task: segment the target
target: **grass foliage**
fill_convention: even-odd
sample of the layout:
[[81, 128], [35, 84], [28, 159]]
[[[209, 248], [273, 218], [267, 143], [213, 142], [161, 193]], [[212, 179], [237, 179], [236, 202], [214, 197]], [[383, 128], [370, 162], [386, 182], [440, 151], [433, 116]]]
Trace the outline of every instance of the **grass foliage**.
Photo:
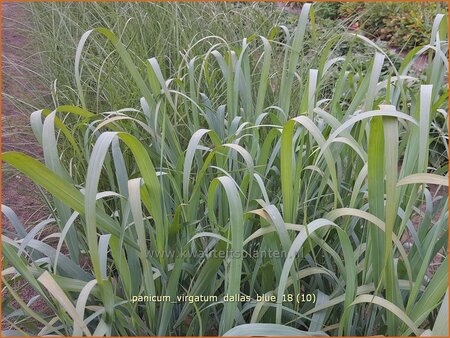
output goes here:
[[[275, 22], [279, 22], [281, 14], [275, 11], [272, 3], [241, 4], [204, 2], [200, 3], [120, 3], [116, 2], [102, 3], [91, 2], [73, 3], [44, 2], [23, 5], [33, 20], [27, 30], [35, 39], [42, 51], [38, 56], [47, 67], [39, 71], [47, 87], [53, 89], [53, 100], [57, 106], [60, 102], [78, 104], [78, 92], [71, 90], [75, 87], [74, 70], [74, 58], [79, 37], [86, 31], [96, 27], [103, 27], [115, 32], [129, 51], [134, 63], [140, 68], [149, 56], [155, 56], [169, 75], [175, 73], [183, 59], [183, 54], [197, 41], [207, 36], [217, 35], [229, 42], [234, 42], [252, 34], [266, 34]], [[83, 67], [86, 81], [84, 87], [93, 103], [90, 109], [95, 113], [111, 109], [119, 109], [125, 107], [134, 107], [139, 100], [141, 92], [131, 78], [123, 76], [127, 71], [113, 45], [102, 40], [91, 39], [85, 47]], [[207, 44], [198, 44], [192, 50], [193, 55], [202, 54], [207, 51]]]
[[[437, 167], [430, 166], [431, 145], [439, 138], [447, 143], [447, 17], [437, 15], [429, 44], [412, 49], [397, 68], [382, 49], [361, 34], [343, 33], [321, 41], [311, 23], [312, 6], [305, 3], [293, 32], [277, 25], [265, 35], [249, 34], [238, 42], [213, 35], [193, 40], [189, 49], [137, 61], [122, 30], [95, 27], [83, 34], [77, 45], [72, 92], [74, 105], [58, 105], [55, 110], [43, 109], [30, 114], [35, 137], [44, 149], [44, 163], [18, 152], [3, 153], [2, 160], [22, 172], [52, 195], [53, 216], [27, 232], [9, 207], [1, 207], [17, 231], [2, 233], [3, 259], [2, 282], [9, 291], [4, 301], [16, 300], [19, 309], [3, 305], [3, 318], [12, 329], [4, 334], [59, 335], [324, 335], [396, 335], [445, 334], [447, 328], [435, 319], [447, 315], [448, 257], [448, 201], [446, 196], [448, 151], [444, 151]], [[98, 113], [98, 90], [85, 80], [95, 73], [100, 84], [108, 83], [108, 74], [119, 70], [123, 78], [131, 78], [140, 95], [118, 82], [107, 86], [116, 90], [102, 98], [114, 108], [127, 95], [140, 104]], [[193, 296], [217, 295], [217, 302], [131, 302], [134, 295]], [[24, 279], [38, 294], [26, 304], [11, 284]], [[410, 76], [411, 63], [422, 54], [429, 61], [421, 77]], [[357, 59], [351, 49], [364, 47], [370, 52], [370, 60]], [[49, 311], [41, 313], [31, 310], [35, 301], [44, 301]], [[223, 301], [224, 295], [250, 296], [250, 300]], [[181, 31], [162, 30], [172, 44]], [[54, 224], [58, 230], [43, 238], [38, 233]], [[345, 55], [336, 55], [340, 43], [350, 47]], [[297, 295], [314, 295], [315, 301], [298, 301]], [[133, 30], [136, 42], [145, 37], [145, 31]], [[96, 57], [91, 59], [93, 46], [103, 46]], [[257, 302], [257, 295], [274, 298]], [[312, 66], [305, 69], [305, 58]]]

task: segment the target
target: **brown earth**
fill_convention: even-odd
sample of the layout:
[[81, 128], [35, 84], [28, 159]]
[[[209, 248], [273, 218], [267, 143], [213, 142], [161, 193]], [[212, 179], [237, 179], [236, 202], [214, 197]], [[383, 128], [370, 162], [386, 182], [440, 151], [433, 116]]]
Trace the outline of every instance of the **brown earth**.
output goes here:
[[[30, 23], [29, 16], [22, 3], [1, 3], [2, 14], [2, 103], [1, 107], [2, 123], [1, 131], [2, 135], [2, 152], [11, 151], [19, 151], [27, 154], [35, 158], [42, 159], [43, 155], [42, 149], [34, 137], [29, 120], [30, 113], [37, 109], [21, 102], [36, 102], [34, 94], [43, 97], [46, 88], [38, 87], [40, 82], [35, 72], [39, 63], [34, 54], [32, 41], [26, 32]], [[49, 214], [49, 210], [39, 189], [32, 181], [6, 164], [2, 163], [2, 204], [12, 208], [24, 226], [28, 230], [40, 221], [47, 218]], [[13, 281], [8, 282], [26, 303], [36, 295], [32, 288], [21, 281]], [[2, 213], [2, 234], [14, 238], [15, 229]], [[47, 306], [39, 300], [30, 305], [33, 310], [41, 313], [46, 312]], [[12, 328], [10, 323], [4, 322], [2, 317], [2, 329]], [[11, 302], [10, 306], [17, 308], [17, 302]], [[2, 292], [2, 296], [11, 297]]]
[[[25, 33], [30, 20], [22, 4], [14, 3], [2, 3], [2, 127], [2, 152], [11, 151], [20, 151], [36, 158], [43, 158], [42, 149], [33, 135], [29, 121], [29, 115], [34, 109], [30, 106], [28, 111], [24, 111], [23, 106], [19, 101], [31, 102], [30, 89], [37, 90], [36, 85], [39, 81], [33, 71], [37, 68], [36, 59], [32, 57], [33, 47]], [[38, 187], [20, 173], [12, 169], [7, 165], [2, 165], [2, 203], [12, 208], [23, 223], [27, 227], [48, 216], [48, 211]], [[3, 217], [2, 222], [3, 230], [12, 230], [8, 220]]]

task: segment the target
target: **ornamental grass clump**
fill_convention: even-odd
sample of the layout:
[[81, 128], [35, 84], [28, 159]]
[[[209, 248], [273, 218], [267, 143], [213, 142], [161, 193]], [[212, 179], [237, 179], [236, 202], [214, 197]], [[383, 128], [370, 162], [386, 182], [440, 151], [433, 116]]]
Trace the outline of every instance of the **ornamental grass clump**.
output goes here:
[[[411, 50], [397, 69], [384, 51], [369, 39], [356, 33], [340, 34], [307, 48], [304, 41], [315, 38], [309, 23], [311, 4], [304, 4], [293, 33], [276, 26], [265, 36], [252, 35], [232, 44], [217, 36], [206, 36], [184, 51], [175, 73], [169, 76], [160, 59], [152, 57], [136, 65], [123, 41], [107, 28], [95, 28], [83, 34], [76, 50], [74, 82], [79, 104], [40, 110], [30, 114], [33, 130], [44, 151], [44, 163], [18, 152], [3, 153], [2, 159], [43, 187], [52, 198], [52, 217], [27, 232], [8, 207], [2, 209], [17, 231], [2, 234], [4, 264], [2, 279], [10, 299], [15, 299], [21, 309], [4, 311], [3, 318], [12, 328], [8, 333], [39, 335], [178, 335], [402, 335], [447, 335], [447, 303], [448, 263], [447, 258], [448, 229], [447, 166], [430, 167], [431, 126], [445, 118], [445, 124], [434, 137], [447, 139], [447, 40], [446, 16], [437, 15], [429, 43]], [[92, 95], [84, 83], [85, 45], [94, 40], [111, 43], [140, 92], [140, 106], [94, 114]], [[17, 280], [26, 281], [38, 294], [27, 305], [11, 285]], [[408, 74], [415, 59], [426, 54], [429, 61], [420, 78]], [[369, 60], [356, 60], [351, 46], [362, 46], [372, 53]], [[40, 298], [48, 308], [44, 313], [33, 311], [29, 306]], [[351, 47], [345, 55], [334, 55], [340, 42]], [[207, 53], [192, 54], [196, 44], [207, 44]], [[41, 239], [39, 232], [52, 225], [57, 231]], [[298, 66], [308, 57], [315, 66], [306, 70]], [[23, 322], [33, 319], [36, 325], [23, 327]]]

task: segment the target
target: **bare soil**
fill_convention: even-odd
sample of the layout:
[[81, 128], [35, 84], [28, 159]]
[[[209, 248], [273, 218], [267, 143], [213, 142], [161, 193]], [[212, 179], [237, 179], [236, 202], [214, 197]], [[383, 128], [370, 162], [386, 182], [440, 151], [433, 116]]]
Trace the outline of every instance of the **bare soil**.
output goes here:
[[[31, 23], [22, 4], [14, 3], [2, 3], [2, 112], [2, 152], [11, 151], [20, 151], [36, 158], [43, 158], [42, 149], [34, 137], [29, 122], [29, 116], [32, 111], [26, 112], [21, 111], [16, 103], [21, 100], [26, 102], [30, 100], [29, 89], [35, 89], [39, 80], [33, 72], [33, 68], [37, 68], [36, 58], [32, 58], [32, 47], [29, 37], [25, 35], [26, 28], [25, 23]], [[2, 203], [12, 208], [26, 227], [34, 224], [48, 215], [48, 211], [38, 187], [27, 178], [17, 171], [3, 164], [2, 169]], [[2, 225], [4, 230], [12, 230], [8, 220], [3, 216]]]
[[[2, 140], [2, 152], [13, 151], [19, 151], [27, 154], [35, 158], [42, 159], [43, 155], [42, 149], [34, 137], [29, 121], [30, 113], [34, 110], [31, 106], [27, 112], [21, 102], [33, 102], [33, 98], [30, 94], [33, 88], [33, 95], [41, 95], [46, 89], [39, 86], [39, 80], [34, 72], [38, 67], [38, 62], [34, 55], [32, 40], [26, 33], [27, 27], [31, 22], [23, 4], [3, 2], [2, 7], [2, 104], [1, 108], [2, 122], [1, 130]], [[39, 189], [32, 181], [16, 170], [3, 163], [2, 162], [1, 203], [12, 208], [27, 230], [31, 228], [40, 221], [48, 217], [49, 210]], [[31, 287], [20, 281], [11, 281], [11, 285], [16, 291], [26, 303], [37, 294]], [[2, 233], [10, 236], [15, 233], [14, 228], [2, 213]], [[47, 308], [43, 302], [38, 300], [31, 307], [35, 312], [46, 312]], [[11, 326], [1, 320], [4, 329]], [[9, 306], [17, 307], [17, 303], [13, 302]]]

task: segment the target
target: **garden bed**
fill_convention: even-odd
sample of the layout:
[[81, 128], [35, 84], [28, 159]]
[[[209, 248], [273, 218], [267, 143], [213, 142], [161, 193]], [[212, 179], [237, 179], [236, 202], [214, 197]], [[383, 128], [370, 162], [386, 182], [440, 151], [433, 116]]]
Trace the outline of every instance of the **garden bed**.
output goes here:
[[[352, 5], [332, 4], [303, 5], [301, 10], [279, 11], [275, 4], [197, 4], [37, 3], [18, 6], [13, 20], [4, 20], [5, 64], [3, 90], [11, 100], [3, 100], [3, 198], [22, 220], [31, 214], [27, 208], [38, 184], [46, 193], [52, 215], [39, 203], [32, 206], [38, 217], [54, 217], [54, 222], [31, 218], [29, 227], [21, 230], [9, 213], [3, 229], [3, 282], [12, 287], [2, 294], [13, 306], [2, 309], [7, 334], [56, 335], [220, 335], [224, 334], [329, 335], [444, 335], [447, 329], [439, 318], [446, 317], [448, 218], [448, 85], [446, 20], [433, 5], [424, 9], [435, 20], [431, 38], [416, 42], [432, 48], [426, 51], [409, 44], [406, 56], [377, 40], [383, 31], [371, 36], [363, 27], [380, 3], [342, 15]], [[28, 51], [31, 58], [43, 50], [41, 73], [29, 68], [13, 46], [29, 42], [34, 49]], [[32, 135], [20, 110], [32, 112], [31, 122], [36, 139], [26, 138], [25, 146], [17, 146], [16, 133]], [[5, 18], [18, 4], [2, 4]], [[52, 88], [51, 99], [40, 94], [44, 88]], [[20, 26], [25, 17], [33, 18], [33, 25]], [[25, 102], [20, 93], [42, 101]], [[412, 32], [421, 29], [404, 24]]]

